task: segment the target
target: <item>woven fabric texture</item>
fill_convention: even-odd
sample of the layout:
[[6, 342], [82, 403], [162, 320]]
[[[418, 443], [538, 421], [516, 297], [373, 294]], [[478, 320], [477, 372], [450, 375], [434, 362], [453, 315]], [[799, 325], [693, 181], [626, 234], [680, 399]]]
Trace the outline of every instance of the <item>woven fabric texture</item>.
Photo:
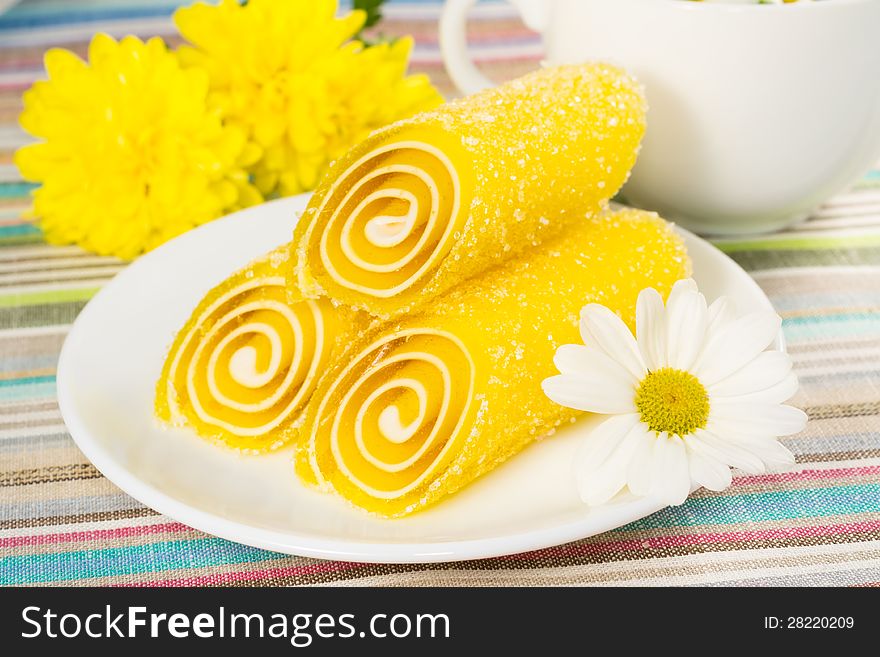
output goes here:
[[[439, 565], [370, 565], [298, 558], [251, 548], [206, 535], [153, 512], [117, 489], [85, 459], [66, 432], [55, 398], [55, 370], [60, 347], [72, 322], [89, 298], [125, 265], [113, 259], [93, 256], [73, 247], [45, 246], [38, 229], [25, 216], [31, 186], [22, 182], [12, 162], [12, 153], [28, 139], [16, 124], [23, 90], [43, 74], [42, 55], [49, 46], [65, 46], [83, 55], [92, 33], [174, 36], [170, 15], [179, 2], [136, 0], [27, 0], [0, 17], [0, 584], [123, 585], [266, 585], [270, 584], [411, 585], [880, 585], [880, 173], [879, 169], [820, 209], [809, 221], [785, 233], [755, 239], [717, 241], [717, 245], [744, 267], [766, 292], [784, 320], [784, 330], [802, 388], [793, 401], [811, 416], [806, 432], [786, 441], [802, 468], [797, 474], [737, 477], [724, 493], [696, 492], [688, 502], [600, 536], [536, 552], [488, 560]], [[475, 9], [470, 39], [483, 69], [496, 79], [507, 79], [534, 68], [542, 55], [539, 37], [525, 29], [509, 5], [491, 1]], [[388, 35], [413, 34], [417, 42], [412, 69], [429, 73], [445, 95], [454, 93], [440, 61], [437, 36], [439, 0], [391, 1], [381, 30]]]

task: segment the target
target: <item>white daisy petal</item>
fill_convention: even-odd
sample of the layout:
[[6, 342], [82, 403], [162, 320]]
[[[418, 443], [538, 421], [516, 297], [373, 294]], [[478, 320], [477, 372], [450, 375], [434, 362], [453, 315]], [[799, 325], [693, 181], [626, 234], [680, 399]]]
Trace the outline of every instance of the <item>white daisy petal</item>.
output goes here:
[[667, 302], [667, 306], [677, 298], [681, 294], [689, 292], [698, 292], [698, 287], [696, 281], [692, 278], [687, 278], [685, 279], [680, 279], [674, 283], [669, 295]]
[[562, 374], [591, 378], [598, 375], [615, 384], [633, 386], [637, 384], [638, 379], [619, 363], [600, 349], [574, 344], [567, 344], [559, 347], [554, 356], [553, 363]]
[[583, 473], [591, 473], [601, 468], [608, 458], [620, 444], [638, 420], [638, 414], [615, 415], [605, 420], [594, 429], [580, 444], [574, 458], [574, 467], [579, 476]]
[[665, 502], [667, 501], [662, 495], [663, 479], [669, 474], [666, 470], [666, 446], [667, 440], [665, 432], [657, 435], [651, 447], [651, 455], [648, 464], [648, 495], [653, 495], [659, 497]]
[[689, 290], [684, 290], [677, 284], [667, 303], [666, 312], [667, 366], [687, 371], [693, 364], [704, 345], [707, 317], [706, 301], [702, 294]]
[[712, 400], [708, 429], [721, 435], [728, 433], [735, 435], [741, 434], [783, 436], [796, 434], [803, 430], [807, 421], [807, 416], [802, 410], [786, 405], [759, 403], [739, 403], [738, 401]]
[[791, 358], [787, 354], [777, 351], [767, 351], [761, 353], [753, 360], [735, 372], [707, 388], [711, 397], [734, 397], [763, 390], [774, 386], [787, 377], [791, 370], [792, 366]]
[[752, 436], [741, 435], [731, 438], [734, 442], [758, 456], [771, 471], [783, 471], [790, 470], [796, 463], [795, 457], [789, 449], [773, 437], [765, 436]]
[[662, 298], [657, 290], [650, 288], [646, 288], [639, 293], [636, 310], [636, 333], [638, 345], [646, 368], [652, 371], [666, 366], [665, 311]]
[[[545, 379], [541, 384], [549, 399], [571, 408], [611, 415], [580, 445], [573, 463], [579, 493], [584, 502], [592, 506], [608, 502], [626, 485], [635, 496], [650, 496], [673, 506], [684, 502], [695, 485], [720, 492], [731, 484], [731, 467], [755, 474], [789, 468], [796, 462], [791, 452], [775, 438], [802, 431], [807, 419], [804, 411], [782, 404], [798, 390], [790, 356], [777, 351], [765, 351], [780, 331], [781, 319], [772, 311], [755, 312], [736, 319], [731, 301], [723, 297], [708, 306], [692, 278], [675, 283], [665, 304], [659, 292], [648, 287], [638, 295], [635, 338], [617, 315], [603, 305], [589, 304], [581, 310], [580, 332], [585, 345], [564, 345], [557, 350], [554, 361], [561, 374]], [[664, 386], [685, 385], [672, 379], [680, 374], [693, 374], [707, 390], [709, 415], [704, 427], [684, 437], [651, 431], [635, 407], [635, 394], [646, 373], [667, 367], [679, 371], [671, 379], [655, 378], [658, 396], [645, 411], [661, 426], [676, 427], [673, 409], [663, 407], [666, 402]], [[696, 403], [695, 398], [671, 395], [668, 403]], [[680, 412], [706, 413], [695, 406]]]
[[567, 407], [599, 413], [628, 413], [634, 411], [634, 397], [637, 381], [628, 371], [599, 349], [570, 344], [559, 347], [554, 357], [554, 363], [561, 372], [562, 376], [547, 378], [542, 384], [545, 393], [552, 400]]
[[[644, 491], [644, 495], [656, 494], [658, 486], [654, 482], [664, 477], [662, 458], [664, 454], [666, 436], [665, 432], [654, 436], [650, 446], [646, 462], [641, 445], [639, 445], [637, 455], [644, 461], [639, 465], [643, 470], [644, 481], [639, 485], [639, 489]], [[664, 445], [657, 445], [662, 441]]]
[[687, 436], [683, 439], [688, 450], [688, 461], [690, 476], [693, 482], [707, 489], [714, 491], [723, 491], [730, 485], [732, 478], [730, 467], [705, 454], [692, 448], [692, 444], [696, 438], [692, 436]]
[[773, 404], [781, 404], [794, 396], [798, 389], [798, 379], [794, 372], [790, 372], [786, 377], [774, 385], [763, 390], [759, 390], [751, 393], [739, 395], [735, 397], [719, 398], [727, 401], [750, 404], [754, 403]]
[[603, 414], [631, 413], [634, 409], [634, 390], [630, 387], [612, 383], [603, 379], [601, 374], [592, 376], [570, 375], [559, 375], [547, 378], [542, 383], [542, 388], [547, 396], [553, 401], [569, 408]]
[[649, 492], [651, 483], [651, 465], [654, 443], [657, 438], [654, 433], [650, 431], [644, 423], [639, 422], [634, 429], [635, 437], [635, 447], [627, 471], [627, 486], [634, 495], [643, 496]]
[[640, 379], [644, 376], [646, 369], [637, 342], [629, 329], [619, 316], [606, 307], [598, 304], [589, 304], [581, 310], [581, 335], [585, 344], [589, 346], [596, 346], [628, 370], [636, 379]]
[[707, 309], [707, 317], [706, 340], [710, 339], [723, 327], [732, 321], [735, 317], [733, 310], [733, 305], [727, 297], [723, 296], [715, 300]]
[[780, 330], [781, 320], [777, 314], [771, 311], [759, 311], [748, 314], [733, 321], [718, 330], [708, 341], [693, 368], [693, 373], [706, 385], [713, 385], [743, 367], [769, 346]]
[[690, 491], [690, 476], [687, 455], [683, 441], [678, 436], [668, 437], [662, 433], [655, 442], [652, 456], [651, 469], [651, 486], [649, 494], [669, 505], [678, 505], [684, 502]]
[[754, 454], [725, 437], [721, 437], [707, 430], [699, 430], [691, 436], [693, 440], [688, 444], [692, 450], [702, 455], [752, 474], [763, 474], [766, 469], [762, 460]]
[[638, 426], [638, 418], [634, 416], [630, 428], [622, 440], [618, 440], [614, 450], [598, 467], [589, 471], [585, 470], [578, 471], [578, 487], [582, 500], [590, 506], [596, 506], [607, 502], [626, 486], [627, 478], [627, 468], [633, 453], [638, 444], [641, 430]]

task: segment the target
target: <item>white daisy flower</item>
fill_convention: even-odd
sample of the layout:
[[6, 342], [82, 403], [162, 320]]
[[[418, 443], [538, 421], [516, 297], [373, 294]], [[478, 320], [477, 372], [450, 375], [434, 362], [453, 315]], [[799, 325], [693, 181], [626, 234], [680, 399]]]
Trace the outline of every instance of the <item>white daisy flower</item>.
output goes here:
[[692, 278], [675, 283], [665, 306], [659, 293], [651, 287], [640, 292], [637, 304], [635, 338], [619, 316], [600, 304], [589, 304], [581, 310], [580, 332], [585, 345], [562, 345], [553, 361], [562, 374], [545, 379], [542, 385], [548, 397], [563, 406], [610, 416], [582, 443], [574, 463], [581, 498], [589, 505], [602, 505], [626, 487], [636, 496], [651, 496], [667, 504], [682, 504], [694, 486], [720, 491], [731, 484], [730, 466], [754, 474], [790, 468], [794, 463], [793, 455], [776, 438], [800, 432], [807, 422], [802, 410], [782, 404], [796, 392], [798, 383], [788, 354], [767, 350], [780, 330], [781, 320], [773, 311], [758, 311], [736, 318], [724, 296], [708, 306]]

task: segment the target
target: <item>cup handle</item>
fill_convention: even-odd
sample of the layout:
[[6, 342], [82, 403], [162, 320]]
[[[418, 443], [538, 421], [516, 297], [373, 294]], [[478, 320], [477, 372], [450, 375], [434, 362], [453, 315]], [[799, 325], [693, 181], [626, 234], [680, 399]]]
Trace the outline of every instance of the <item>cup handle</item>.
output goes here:
[[[464, 94], [470, 94], [495, 85], [492, 81], [480, 72], [468, 55], [467, 48], [466, 28], [468, 11], [476, 4], [477, 0], [446, 0], [441, 16], [439, 30], [441, 53], [445, 67], [456, 87]], [[535, 31], [542, 32], [546, 29], [549, 17], [548, 10], [551, 3], [547, 0], [507, 0], [519, 10], [526, 25]]]

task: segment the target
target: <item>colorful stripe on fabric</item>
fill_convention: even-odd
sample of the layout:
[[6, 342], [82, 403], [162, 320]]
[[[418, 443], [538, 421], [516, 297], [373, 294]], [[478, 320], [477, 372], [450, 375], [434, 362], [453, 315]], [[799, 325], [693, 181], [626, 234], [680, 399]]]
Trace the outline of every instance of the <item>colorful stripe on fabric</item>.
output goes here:
[[[93, 32], [172, 35], [170, 13], [183, 2], [134, 0], [28, 0], [0, 17], [0, 490], [0, 584], [131, 585], [135, 586], [310, 584], [426, 585], [867, 585], [880, 583], [880, 224], [880, 167], [801, 225], [774, 236], [719, 241], [717, 245], [752, 274], [779, 311], [802, 388], [793, 401], [812, 417], [806, 431], [787, 441], [802, 468], [796, 473], [757, 477], [738, 476], [724, 493], [697, 492], [688, 502], [605, 534], [562, 546], [497, 559], [433, 565], [370, 565], [292, 557], [248, 547], [205, 535], [142, 506], [106, 481], [77, 449], [66, 432], [55, 400], [54, 377], [59, 350], [70, 324], [91, 296], [125, 264], [85, 253], [75, 247], [45, 245], [38, 228], [26, 215], [33, 186], [21, 180], [12, 164], [12, 153], [28, 139], [16, 125], [21, 93], [42, 74], [42, 53], [57, 44], [82, 54]], [[486, 72], [498, 80], [513, 77], [535, 67], [541, 57], [540, 37], [526, 30], [506, 2], [481, 3], [473, 14], [472, 50]], [[412, 68], [429, 73], [446, 95], [454, 93], [440, 61], [436, 28], [440, 0], [390, 1], [382, 28], [386, 35], [414, 34], [417, 42]]]

